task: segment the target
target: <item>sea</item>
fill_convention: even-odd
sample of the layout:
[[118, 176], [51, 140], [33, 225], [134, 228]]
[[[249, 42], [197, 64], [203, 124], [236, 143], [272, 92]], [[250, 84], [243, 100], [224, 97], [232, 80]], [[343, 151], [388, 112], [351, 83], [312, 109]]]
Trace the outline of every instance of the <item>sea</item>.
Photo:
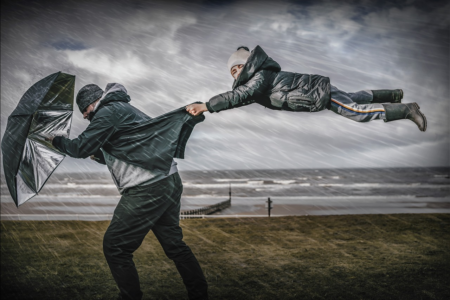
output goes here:
[[[296, 169], [192, 171], [179, 171], [184, 187], [181, 203], [181, 211], [205, 207], [227, 200], [231, 196], [231, 206], [212, 215], [200, 216], [205, 218], [268, 217], [269, 213], [267, 202], [270, 197], [271, 204], [270, 216], [329, 215], [371, 214], [426, 213], [450, 213], [450, 179], [448, 167], [439, 167], [417, 168]], [[54, 173], [39, 193], [18, 208], [14, 204], [3, 177], [1, 183], [1, 220], [110, 220], [121, 197], [114, 184], [109, 173]]]

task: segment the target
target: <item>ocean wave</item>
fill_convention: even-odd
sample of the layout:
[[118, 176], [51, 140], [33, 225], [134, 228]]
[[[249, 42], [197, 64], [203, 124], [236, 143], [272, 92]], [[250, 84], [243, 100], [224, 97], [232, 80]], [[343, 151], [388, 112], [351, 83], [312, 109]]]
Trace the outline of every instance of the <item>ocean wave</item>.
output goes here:
[[223, 179], [214, 179], [214, 181], [221, 182], [239, 182], [246, 181], [250, 180], [248, 178], [244, 179], [230, 179], [227, 178]]
[[[273, 180], [269, 181], [265, 180], [249, 180], [251, 181], [243, 182], [231, 183], [231, 188], [284, 188], [309, 187], [326, 187], [349, 188], [409, 188], [413, 187], [422, 188], [449, 188], [450, 184], [431, 184], [427, 183], [425, 184], [417, 182], [415, 183], [340, 183], [311, 183], [299, 182], [295, 180]], [[76, 189], [116, 189], [115, 184], [48, 184], [43, 191], [47, 190], [63, 189], [67, 189], [71, 190]], [[229, 188], [230, 183], [201, 183], [185, 181], [183, 185], [187, 188], [213, 189], [220, 188]], [[6, 191], [6, 186], [1, 186], [2, 190]], [[69, 197], [72, 195], [70, 194], [65, 197]]]
[[437, 178], [450, 178], [450, 175], [446, 174], [435, 174], [434, 177]]
[[295, 180], [273, 180], [274, 183], [281, 184], [292, 184], [296, 182]]

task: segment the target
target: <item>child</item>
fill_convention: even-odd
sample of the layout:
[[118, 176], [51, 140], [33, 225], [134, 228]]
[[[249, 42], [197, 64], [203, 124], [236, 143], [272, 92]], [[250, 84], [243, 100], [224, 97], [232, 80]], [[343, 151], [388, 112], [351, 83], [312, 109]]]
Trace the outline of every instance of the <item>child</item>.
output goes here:
[[250, 104], [255, 102], [268, 108], [278, 110], [314, 112], [329, 109], [338, 114], [358, 122], [367, 122], [372, 120], [381, 119], [387, 122], [403, 119], [408, 119], [414, 122], [422, 132], [427, 129], [427, 122], [417, 103], [400, 103], [404, 93], [401, 89], [393, 90], [367, 90], [354, 93], [347, 93], [330, 84], [329, 78], [324, 76], [287, 72], [281, 71], [280, 65], [268, 56], [259, 45], [251, 53], [247, 47], [242, 46], [237, 49], [228, 60], [228, 69], [235, 80], [233, 84], [233, 90], [215, 96], [205, 103], [188, 105], [186, 109], [189, 113], [195, 116], [207, 111], [211, 113]]

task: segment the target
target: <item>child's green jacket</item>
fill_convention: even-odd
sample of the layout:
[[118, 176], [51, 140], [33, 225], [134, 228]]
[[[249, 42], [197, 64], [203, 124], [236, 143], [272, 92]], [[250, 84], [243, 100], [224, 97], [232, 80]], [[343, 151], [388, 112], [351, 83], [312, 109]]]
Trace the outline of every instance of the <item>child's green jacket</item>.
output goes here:
[[281, 71], [280, 65], [268, 56], [260, 46], [256, 46], [245, 64], [241, 73], [238, 78], [234, 82], [232, 91], [226, 92], [213, 97], [205, 104], [210, 112], [216, 112], [241, 106], [250, 104], [255, 102], [268, 108], [277, 110], [300, 111], [306, 111], [313, 112], [322, 110], [330, 105], [330, 78], [319, 75], [304, 74]]

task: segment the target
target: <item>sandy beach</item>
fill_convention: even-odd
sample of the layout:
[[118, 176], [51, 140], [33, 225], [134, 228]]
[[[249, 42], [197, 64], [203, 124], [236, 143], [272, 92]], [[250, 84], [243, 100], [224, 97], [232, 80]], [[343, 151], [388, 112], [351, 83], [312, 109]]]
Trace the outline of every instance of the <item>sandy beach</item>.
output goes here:
[[[215, 204], [228, 199], [230, 188], [232, 195], [231, 207], [208, 217], [264, 216], [268, 214], [265, 203], [269, 196], [273, 202], [272, 216], [375, 214], [420, 213], [450, 213], [450, 182], [448, 168], [394, 168], [392, 169], [347, 169], [271, 170], [219, 171], [192, 171], [180, 172], [184, 187], [180, 210], [191, 210]], [[110, 220], [121, 197], [108, 174], [87, 174], [54, 174], [39, 194], [18, 208], [14, 204], [8, 193], [6, 185], [2, 183], [1, 220]]]

